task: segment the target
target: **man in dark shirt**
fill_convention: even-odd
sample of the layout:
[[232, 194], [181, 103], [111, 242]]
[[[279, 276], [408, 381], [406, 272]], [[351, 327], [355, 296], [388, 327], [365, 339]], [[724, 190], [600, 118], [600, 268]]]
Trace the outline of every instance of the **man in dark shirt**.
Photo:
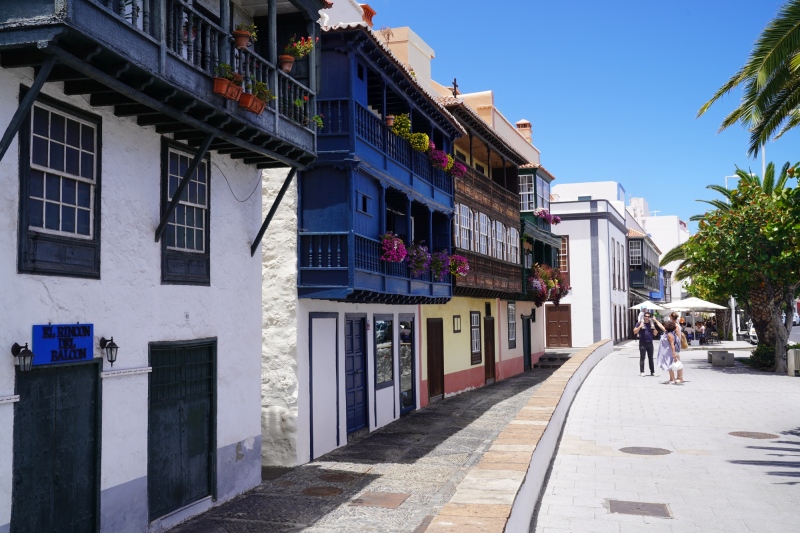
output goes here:
[[654, 364], [653, 357], [654, 351], [653, 340], [658, 331], [654, 322], [651, 322], [651, 313], [645, 309], [643, 316], [643, 321], [639, 322], [632, 332], [639, 337], [640, 365], [640, 372], [642, 377], [645, 377], [644, 367], [645, 355], [647, 355], [650, 371], [650, 375], [654, 377]]

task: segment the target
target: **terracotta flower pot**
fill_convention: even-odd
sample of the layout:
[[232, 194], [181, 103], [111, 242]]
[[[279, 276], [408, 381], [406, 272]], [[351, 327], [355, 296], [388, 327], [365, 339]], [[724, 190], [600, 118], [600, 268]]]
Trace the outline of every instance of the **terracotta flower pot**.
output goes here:
[[262, 113], [266, 105], [266, 102], [256, 97], [252, 94], [246, 93], [240, 96], [239, 101], [239, 106], [249, 111], [258, 115]]
[[292, 70], [295, 61], [295, 57], [291, 55], [287, 55], [279, 55], [278, 58], [279, 67], [283, 72], [290, 73]]
[[214, 77], [213, 80], [213, 92], [233, 101], [238, 101], [242, 93], [242, 87], [227, 79]]
[[387, 115], [385, 118], [385, 122], [387, 127], [393, 127], [395, 119], [395, 116], [393, 115]]
[[235, 42], [235, 47], [238, 49], [246, 49], [250, 44], [251, 33], [241, 30], [235, 30], [232, 34], [234, 38]]

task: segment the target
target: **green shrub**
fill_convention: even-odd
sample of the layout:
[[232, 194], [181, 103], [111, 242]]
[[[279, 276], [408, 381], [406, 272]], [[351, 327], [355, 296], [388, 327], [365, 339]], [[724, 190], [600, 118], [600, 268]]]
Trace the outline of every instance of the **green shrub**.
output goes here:
[[410, 118], [408, 114], [400, 114], [395, 117], [394, 125], [392, 126], [392, 130], [394, 134], [402, 138], [407, 139], [411, 136], [411, 123]]
[[422, 152], [426, 152], [429, 148], [430, 144], [429, 136], [424, 133], [414, 133], [410, 135], [409, 141], [412, 148], [418, 151]]
[[774, 347], [764, 344], [759, 344], [751, 354], [750, 358], [753, 367], [763, 369], [770, 369], [774, 367]]

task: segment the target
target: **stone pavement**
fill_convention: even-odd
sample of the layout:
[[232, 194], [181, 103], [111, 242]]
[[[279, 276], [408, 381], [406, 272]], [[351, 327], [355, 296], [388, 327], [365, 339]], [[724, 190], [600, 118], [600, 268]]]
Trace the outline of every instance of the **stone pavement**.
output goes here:
[[[706, 351], [694, 350], [684, 353], [686, 384], [665, 386], [666, 373], [657, 369], [657, 378], [638, 376], [638, 346], [629, 341], [599, 363], [585, 381], [571, 407], [557, 454], [531, 530], [538, 532], [662, 532], [712, 532], [800, 532], [800, 379], [754, 371], [737, 362], [734, 368], [713, 367], [707, 363]], [[610, 500], [667, 504], [670, 519], [610, 512]], [[619, 451], [627, 447], [661, 448], [671, 452], [666, 455], [637, 455]], [[759, 432], [773, 435], [763, 439], [732, 436], [730, 432]]]
[[[311, 533], [324, 533], [364, 531], [389, 532], [409, 532], [424, 531], [434, 517], [456, 493], [459, 484], [474, 468], [498, 436], [514, 418], [552, 371], [542, 369], [525, 373], [483, 388], [464, 393], [410, 414], [352, 444], [330, 453], [313, 462], [293, 469], [275, 480], [263, 482], [259, 487], [173, 529], [175, 533], [304, 531]], [[486, 486], [491, 490], [492, 479], [486, 479]]]

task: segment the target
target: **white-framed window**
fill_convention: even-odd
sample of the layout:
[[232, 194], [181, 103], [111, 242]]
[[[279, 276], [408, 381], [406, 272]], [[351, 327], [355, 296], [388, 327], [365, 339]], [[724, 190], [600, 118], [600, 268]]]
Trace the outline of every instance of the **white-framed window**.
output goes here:
[[642, 245], [641, 241], [636, 240], [632, 240], [629, 244], [629, 248], [630, 266], [640, 266], [642, 263], [642, 251], [641, 247]]
[[[207, 215], [208, 207], [208, 166], [206, 161], [201, 161], [192, 176], [168, 222], [164, 235], [168, 249], [196, 253], [204, 253], [206, 248]], [[170, 202], [193, 158], [188, 153], [170, 148], [167, 174], [168, 184], [166, 203]]]
[[509, 349], [516, 349], [516, 307], [515, 302], [508, 302], [508, 335]]
[[28, 202], [27, 207], [28, 227], [30, 231], [90, 240], [94, 238], [94, 213], [97, 166], [96, 150], [97, 142], [97, 126], [92, 123], [37, 102], [33, 106], [30, 145], [30, 172], [28, 184]]
[[515, 228], [511, 228], [509, 231], [509, 246], [510, 254], [509, 261], [519, 265], [520, 262], [520, 246], [519, 231]]
[[467, 205], [462, 204], [460, 205], [461, 215], [461, 247], [466, 250], [471, 250], [472, 234], [471, 227], [472, 229], [472, 215], [471, 211]]
[[470, 311], [470, 326], [471, 358], [471, 364], [480, 364], [481, 360], [481, 335], [480, 312]]
[[472, 234], [473, 238], [472, 243], [472, 250], [477, 252], [479, 248], [479, 213], [473, 210], [472, 215], [473, 230]]
[[460, 221], [460, 208], [459, 204], [454, 204], [454, 213], [453, 220], [454, 228], [453, 232], [454, 240], [454, 247], [460, 247], [461, 238], [460, 229], [461, 226]]
[[504, 225], [501, 222], [497, 221], [495, 223], [495, 228], [496, 248], [494, 257], [498, 259], [504, 260], [506, 251], [505, 250], [505, 232], [506, 234]]
[[519, 177], [520, 211], [533, 211], [536, 207], [536, 196], [534, 180], [534, 176], [531, 174], [521, 174]]
[[617, 264], [615, 255], [617, 250], [616, 240], [612, 239], [612, 280], [613, 290], [617, 290], [617, 274], [616, 270]]
[[541, 207], [550, 210], [550, 184], [545, 180], [541, 177], [537, 176], [536, 188], [537, 202], [537, 207]]
[[488, 254], [489, 228], [490, 221], [488, 216], [482, 213], [479, 214], [480, 228], [480, 238], [479, 247], [478, 251], [482, 254]]
[[564, 274], [567, 282], [569, 284], [570, 277], [569, 262], [569, 236], [562, 236], [561, 245], [559, 255], [559, 267], [560, 271]]

